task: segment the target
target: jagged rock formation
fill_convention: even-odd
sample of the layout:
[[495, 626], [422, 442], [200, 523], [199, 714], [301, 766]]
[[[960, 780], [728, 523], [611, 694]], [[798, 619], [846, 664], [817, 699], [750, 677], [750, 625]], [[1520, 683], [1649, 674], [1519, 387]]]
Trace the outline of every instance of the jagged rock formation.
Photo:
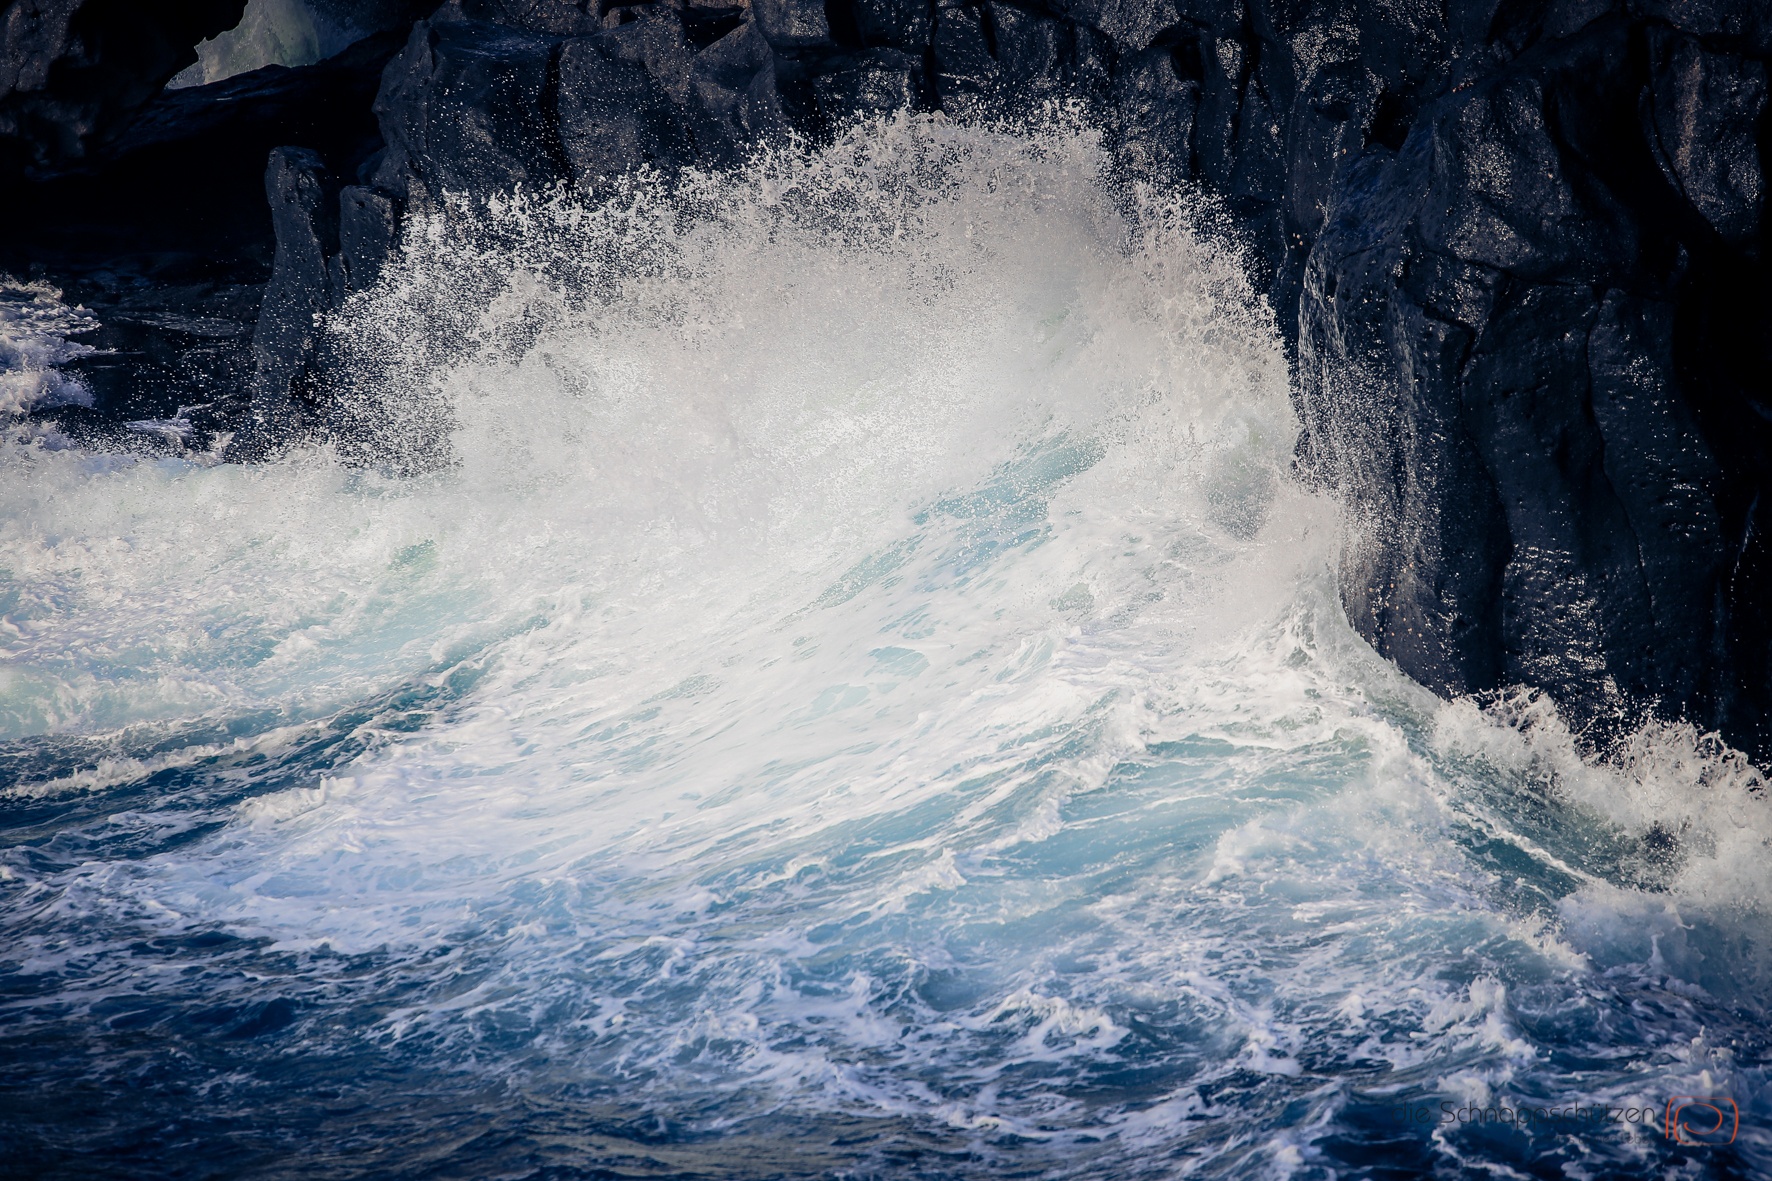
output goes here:
[[0, 6], [0, 151], [11, 157], [0, 164], [52, 167], [81, 159], [156, 95], [175, 74], [197, 60], [194, 44], [238, 24], [247, 0], [167, 0], [149, 6], [136, 0], [10, 0]]
[[1761, 167], [1772, 15], [1764, 6], [1659, 5], [1633, 13], [1592, 4], [1501, 9], [1485, 23], [1446, 29], [1447, 75], [1402, 132], [1364, 144], [1341, 175], [1307, 259], [1299, 316], [1298, 388], [1307, 468], [1349, 497], [1364, 531], [1343, 567], [1343, 597], [1356, 627], [1408, 672], [1444, 694], [1523, 684], [1546, 687], [1597, 740], [1652, 709], [1713, 727], [1764, 757], [1772, 692], [1765, 488], [1772, 407], [1772, 340]]
[[1597, 741], [1649, 708], [1715, 727], [1762, 758], [1772, 752], [1772, 628], [1768, 627], [1767, 452], [1772, 446], [1772, 326], [1764, 197], [1772, 7], [1744, 0], [810, 0], [579, 2], [573, 0], [453, 0], [414, 25], [378, 80], [376, 156], [291, 136], [267, 177], [277, 257], [255, 332], [254, 417], [235, 439], [235, 457], [263, 454], [319, 415], [312, 318], [373, 278], [406, 212], [452, 193], [595, 181], [637, 166], [719, 161], [789, 128], [815, 138], [856, 113], [908, 106], [968, 113], [1071, 97], [1096, 112], [1127, 174], [1200, 184], [1236, 218], [1296, 359], [1301, 472], [1339, 491], [1354, 511], [1342, 593], [1356, 627], [1406, 671], [1444, 694], [1528, 684], [1548, 689]]

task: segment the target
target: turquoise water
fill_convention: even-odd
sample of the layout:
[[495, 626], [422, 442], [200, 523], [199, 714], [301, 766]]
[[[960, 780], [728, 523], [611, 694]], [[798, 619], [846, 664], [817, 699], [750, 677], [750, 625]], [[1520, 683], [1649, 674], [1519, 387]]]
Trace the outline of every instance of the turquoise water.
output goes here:
[[[711, 1177], [1752, 1177], [1772, 1168], [1766, 1077], [1771, 818], [1758, 775], [1726, 751], [1674, 727], [1646, 732], [1611, 765], [1589, 765], [1542, 701], [1443, 704], [1404, 679], [1351, 633], [1334, 598], [1341, 513], [1288, 474], [1296, 427], [1271, 319], [1187, 200], [1110, 185], [1095, 140], [1077, 131], [1008, 134], [907, 119], [665, 192], [641, 182], [599, 204], [528, 198], [420, 221], [399, 264], [332, 326], [345, 437], [257, 467], [89, 454], [20, 426], [0, 454], [0, 1156], [17, 1176]], [[1684, 1096], [1740, 1117], [1722, 1133]]]

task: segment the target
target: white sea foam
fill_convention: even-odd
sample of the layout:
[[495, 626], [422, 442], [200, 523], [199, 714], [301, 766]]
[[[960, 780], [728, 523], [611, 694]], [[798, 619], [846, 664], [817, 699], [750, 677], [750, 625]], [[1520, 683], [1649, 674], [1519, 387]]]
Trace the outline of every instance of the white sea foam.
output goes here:
[[56, 289], [41, 283], [19, 283], [0, 275], [0, 418], [15, 416], [37, 406], [92, 405], [92, 394], [78, 379], [61, 369], [69, 362], [93, 352], [92, 348], [72, 339], [97, 328], [97, 321], [83, 308], [67, 306]]
[[[1199, 236], [1185, 201], [1109, 185], [1097, 141], [1072, 127], [1011, 134], [905, 117], [670, 190], [641, 179], [597, 202], [538, 197], [450, 210], [413, 228], [401, 260], [333, 326], [357, 439], [287, 457], [258, 469], [109, 461], [15, 447], [0, 466], [9, 607], [0, 712], [9, 733], [85, 735], [194, 715], [274, 709], [279, 729], [202, 747], [201, 758], [278, 759], [334, 709], [417, 686], [416, 718], [377, 705], [349, 759], [224, 809], [218, 835], [161, 855], [73, 868], [30, 888], [56, 891], [56, 913], [165, 933], [215, 928], [266, 937], [338, 996], [364, 987], [338, 955], [384, 956], [390, 997], [353, 1028], [392, 1061], [421, 1054], [557, 1105], [575, 1094], [714, 1134], [762, 1115], [908, 1121], [989, 1153], [1044, 1144], [1084, 1175], [1131, 1176], [1136, 1161], [1188, 1159], [1210, 1176], [1292, 1175], [1321, 1165], [1319, 1143], [1362, 1094], [1638, 1096], [1699, 1077], [1758, 1094], [1704, 1030], [1705, 955], [1755, 963], [1766, 905], [1761, 806], [1751, 774], [1685, 734], [1646, 735], [1621, 770], [1583, 765], [1551, 718], [1442, 705], [1377, 659], [1349, 630], [1334, 599], [1335, 507], [1287, 479], [1295, 426], [1280, 347], [1231, 250]], [[1546, 1028], [1584, 1004], [1622, 1023], [1640, 986], [1692, 1001], [1587, 1073], [1558, 1072]], [[128, 762], [48, 780], [34, 799], [112, 790]], [[1446, 1158], [1482, 1149], [1446, 1133]]]

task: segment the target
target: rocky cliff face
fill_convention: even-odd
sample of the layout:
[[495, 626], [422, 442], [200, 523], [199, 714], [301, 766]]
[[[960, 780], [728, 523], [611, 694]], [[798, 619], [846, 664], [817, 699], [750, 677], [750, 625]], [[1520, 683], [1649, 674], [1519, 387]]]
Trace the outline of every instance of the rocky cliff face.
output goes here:
[[1447, 694], [1517, 684], [1546, 687], [1598, 741], [1650, 709], [1715, 727], [1764, 758], [1771, 677], [1763, 519], [1772, 337], [1763, 212], [1767, 29], [1764, 6], [1663, 5], [1631, 12], [1595, 5], [1499, 10], [1484, 23], [1448, 28], [1451, 73], [1401, 130], [1362, 145], [1339, 176], [1306, 256], [1298, 312], [1298, 401], [1305, 420], [1304, 466], [1349, 497], [1362, 527], [1343, 569], [1343, 598], [1358, 629], [1427, 685]]
[[[262, 455], [321, 418], [312, 319], [373, 278], [406, 213], [448, 193], [593, 182], [635, 167], [727, 160], [757, 138], [792, 131], [816, 137], [857, 113], [911, 107], [964, 114], [1074, 98], [1095, 112], [1128, 175], [1196, 183], [1217, 195], [1239, 226], [1295, 357], [1302, 473], [1339, 491], [1353, 511], [1342, 593], [1355, 626], [1406, 671], [1443, 694], [1527, 684], [1549, 690], [1597, 742], [1651, 710], [1717, 728], [1762, 758], [1772, 753], [1772, 641], [1765, 450], [1772, 445], [1772, 317], [1764, 204], [1772, 7], [1747, 0], [1023, 0], [752, 0], [748, 3], [453, 0], [414, 25], [382, 74], [373, 106], [381, 147], [353, 153], [296, 138], [271, 157], [268, 183], [276, 261], [254, 335], [253, 413], [235, 440], [235, 457]], [[73, 115], [63, 136], [6, 132], [43, 162], [94, 138]], [[168, 43], [190, 31], [167, 17]]]

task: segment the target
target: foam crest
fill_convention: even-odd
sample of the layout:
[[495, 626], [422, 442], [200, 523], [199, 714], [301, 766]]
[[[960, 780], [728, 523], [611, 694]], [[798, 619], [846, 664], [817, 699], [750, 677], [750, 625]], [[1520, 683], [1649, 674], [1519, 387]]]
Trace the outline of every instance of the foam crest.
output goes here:
[[1772, 877], [1765, 868], [1772, 845], [1772, 806], [1762, 774], [1739, 752], [1688, 725], [1649, 721], [1600, 759], [1585, 757], [1552, 703], [1540, 695], [1518, 691], [1481, 710], [1468, 701], [1445, 706], [1436, 722], [1435, 745], [1455, 760], [1475, 758], [1484, 769], [1483, 807], [1492, 815], [1505, 805], [1512, 834], [1568, 882], [1556, 906], [1566, 938], [1602, 967], [1635, 962], [1727, 995], [1760, 995], [1772, 982], [1772, 947], [1763, 938], [1765, 919], [1772, 910]]

